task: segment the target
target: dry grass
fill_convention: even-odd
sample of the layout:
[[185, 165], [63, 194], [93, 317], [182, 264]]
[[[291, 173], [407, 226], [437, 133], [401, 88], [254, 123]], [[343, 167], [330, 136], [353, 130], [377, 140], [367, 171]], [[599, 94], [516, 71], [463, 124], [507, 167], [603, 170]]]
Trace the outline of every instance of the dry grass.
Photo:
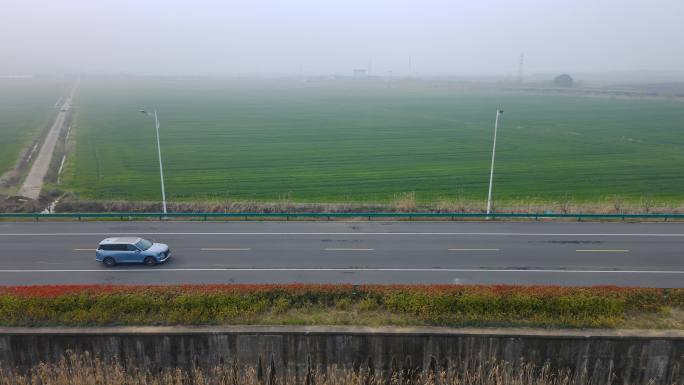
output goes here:
[[641, 313], [629, 315], [620, 321], [619, 327], [625, 329], [684, 329], [684, 308], [676, 308], [668, 308], [658, 313]]
[[391, 203], [391, 207], [396, 211], [401, 212], [412, 212], [416, 211], [417, 207], [416, 196], [415, 192], [405, 192], [403, 193], [395, 194], [393, 198]]
[[[328, 203], [314, 203], [298, 202], [290, 195], [285, 195], [272, 202], [230, 200], [226, 199], [209, 201], [168, 201], [169, 212], [190, 213], [345, 213], [398, 212], [467, 213], [484, 213], [486, 206], [486, 201], [465, 198], [461, 196], [454, 198], [444, 198], [431, 202], [421, 202], [413, 191], [394, 195], [390, 203], [366, 203], [350, 202]], [[594, 202], [575, 202], [568, 196], [564, 196], [555, 201], [545, 201], [534, 198], [504, 201], [494, 201], [494, 212], [505, 213], [618, 214], [625, 213], [684, 213], [684, 202], [668, 202], [656, 201], [648, 195], [634, 201], [624, 199], [619, 196], [614, 196]], [[161, 203], [156, 201], [128, 201], [82, 200], [75, 196], [67, 194], [62, 196], [56, 208], [56, 212], [161, 212]], [[39, 212], [61, 194], [60, 190], [47, 188], [39, 201], [35, 201], [14, 197], [0, 195], [0, 212]]]
[[[339, 307], [333, 308], [311, 308], [304, 312], [299, 310], [285, 309], [280, 311], [276, 309], [259, 317], [258, 323], [268, 325], [359, 325], [379, 327], [390, 325], [399, 326], [434, 326], [418, 317], [408, 314], [394, 314], [362, 304], [352, 304], [348, 309]], [[673, 308], [657, 313], [649, 313], [643, 312], [631, 314], [617, 321], [614, 327], [618, 329], [663, 329], [684, 330], [684, 308]], [[507, 326], [504, 324], [498, 324], [495, 326]]]
[[[462, 367], [444, 368], [433, 358], [428, 367], [422, 370], [409, 362], [399, 364], [395, 361], [387, 372], [376, 370], [370, 363], [355, 370], [339, 368], [333, 365], [323, 368], [310, 368], [297, 379], [292, 375], [283, 375], [272, 363], [266, 368], [240, 365], [236, 362], [205, 369], [197, 367], [189, 370], [180, 368], [126, 368], [116, 361], [104, 361], [87, 353], [80, 355], [69, 353], [56, 363], [43, 363], [24, 371], [13, 368], [0, 370], [0, 385], [158, 385], [167, 384], [228, 385], [292, 385], [299, 384], [314, 385], [463, 385], [561, 385], [595, 383], [586, 372], [573, 372], [568, 369], [555, 369], [547, 364], [541, 367], [526, 363], [514, 365], [505, 362], [481, 363]], [[678, 382], [674, 377], [673, 385]], [[603, 377], [601, 383], [607, 383]]]
[[[291, 197], [286, 195], [273, 202], [239, 201], [224, 200], [187, 202], [168, 202], [168, 210], [172, 212], [196, 212], [219, 213], [274, 213], [297, 212], [378, 212], [387, 210], [387, 205], [373, 204], [333, 203], [296, 203]], [[96, 201], [80, 200], [68, 195], [63, 198], [57, 207], [57, 211], [62, 212], [161, 212], [161, 204], [157, 202], [107, 201]]]
[[0, 195], [0, 213], [29, 212], [39, 212], [43, 210], [47, 204], [47, 200], [34, 200], [22, 197], [12, 196]]
[[[345, 213], [356, 212], [428, 212], [451, 213], [483, 213], [486, 207], [486, 201], [462, 198], [443, 198], [430, 203], [420, 202], [414, 191], [394, 195], [390, 203], [362, 203], [350, 202], [328, 203], [314, 203], [298, 202], [290, 195], [286, 195], [273, 202], [224, 200], [183, 202], [169, 202], [169, 212], [198, 212], [221, 213], [250, 212], [256, 213], [317, 212]], [[684, 213], [684, 202], [658, 202], [647, 196], [635, 201], [624, 200], [619, 195], [594, 202], [577, 202], [566, 196], [554, 201], [545, 201], [534, 198], [504, 201], [494, 201], [495, 212], [508, 213], [558, 213], [571, 214], [575, 213], [602, 214], [637, 213]], [[99, 201], [83, 200], [67, 195], [62, 199], [57, 207], [57, 212], [157, 212], [161, 210], [160, 202], [130, 201]]]
[[453, 199], [444, 198], [438, 201], [435, 206], [436, 211], [441, 213], [445, 212], [450, 213], [456, 213], [467, 212], [471, 211], [472, 207], [482, 206], [486, 205], [486, 201], [481, 202], [477, 205], [473, 202], [461, 197]]

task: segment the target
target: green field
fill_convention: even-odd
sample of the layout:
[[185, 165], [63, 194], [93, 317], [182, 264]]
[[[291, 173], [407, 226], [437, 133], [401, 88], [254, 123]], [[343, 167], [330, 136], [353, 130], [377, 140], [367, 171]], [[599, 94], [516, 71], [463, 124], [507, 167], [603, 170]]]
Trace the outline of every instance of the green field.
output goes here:
[[658, 200], [681, 200], [684, 195], [684, 105], [676, 102], [604, 99], [560, 96], [539, 96], [482, 90], [474, 91], [436, 83], [327, 81], [318, 83], [166, 80], [83, 82], [76, 103], [76, 150], [67, 167], [64, 186], [82, 198], [156, 200], [160, 196], [153, 121], [136, 111], [140, 107], [159, 109], [167, 192], [170, 200], [225, 199], [268, 201], [288, 196], [299, 202], [387, 202], [397, 193], [414, 191], [420, 203], [449, 198], [485, 199], [486, 195], [495, 109], [500, 106], [505, 110], [503, 126], [499, 134], [494, 198], [555, 200], [566, 194], [579, 201], [599, 200], [616, 194], [630, 200], [648, 196]]
[[58, 80], [42, 79], [0, 79], [0, 175], [14, 166], [22, 149], [30, 143], [49, 122], [50, 117], [55, 110], [54, 103], [66, 92], [65, 83]]

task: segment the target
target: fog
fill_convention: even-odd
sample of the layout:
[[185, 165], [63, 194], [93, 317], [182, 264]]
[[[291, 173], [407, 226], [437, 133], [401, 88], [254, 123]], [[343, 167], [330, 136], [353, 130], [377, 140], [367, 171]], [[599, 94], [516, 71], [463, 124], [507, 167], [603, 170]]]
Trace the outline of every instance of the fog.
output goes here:
[[353, 68], [370, 68], [371, 74], [472, 75], [514, 76], [518, 72], [519, 55], [524, 52], [524, 74], [561, 72], [680, 71], [684, 68], [684, 0], [485, 0], [481, 1], [465, 0], [249, 0], [241, 1], [197, 0], [0, 0], [0, 74], [62, 73], [168, 75], [299, 74], [350, 74]]

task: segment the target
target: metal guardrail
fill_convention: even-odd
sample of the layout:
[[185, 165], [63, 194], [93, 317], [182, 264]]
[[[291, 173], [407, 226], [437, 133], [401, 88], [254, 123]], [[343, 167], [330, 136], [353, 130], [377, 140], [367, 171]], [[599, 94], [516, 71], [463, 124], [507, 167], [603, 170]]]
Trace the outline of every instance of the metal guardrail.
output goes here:
[[419, 212], [409, 213], [379, 212], [369, 213], [358, 212], [352, 213], [260, 213], [253, 212], [237, 213], [163, 213], [155, 212], [151, 213], [127, 212], [125, 213], [53, 213], [49, 214], [33, 213], [0, 213], [0, 219], [6, 218], [15, 219], [72, 219], [79, 220], [92, 218], [99, 219], [120, 219], [120, 220], [145, 218], [162, 220], [176, 218], [197, 218], [205, 220], [221, 218], [240, 218], [245, 220], [263, 218], [281, 218], [287, 220], [291, 218], [317, 218], [330, 220], [334, 218], [367, 218], [371, 220], [375, 218], [439, 218], [455, 220], [469, 218], [522, 218], [538, 220], [543, 219], [560, 219], [564, 218], [582, 220], [614, 219], [618, 220], [637, 219], [662, 219], [666, 221], [670, 219], [684, 219], [684, 214], [595, 214], [527, 213], [431, 213], [423, 213]]

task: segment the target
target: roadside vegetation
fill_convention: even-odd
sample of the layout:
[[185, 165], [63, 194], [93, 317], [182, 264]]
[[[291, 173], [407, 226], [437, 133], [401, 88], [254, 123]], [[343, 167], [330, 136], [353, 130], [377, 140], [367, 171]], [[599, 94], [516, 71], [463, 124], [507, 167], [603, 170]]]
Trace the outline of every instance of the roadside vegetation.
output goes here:
[[28, 286], [0, 288], [0, 326], [160, 325], [228, 325], [232, 324], [309, 325], [369, 325], [504, 326], [591, 328], [684, 328], [684, 289], [653, 289], [602, 287], [587, 288], [447, 285], [409, 286], [294, 285], [285, 285], [86, 286]]
[[[385, 370], [364, 365], [356, 370], [331, 365], [321, 368], [310, 368], [299, 378], [281, 373], [274, 367], [251, 367], [232, 362], [210, 368], [196, 368], [192, 369], [161, 367], [131, 368], [111, 359], [107, 360], [87, 354], [78, 355], [69, 353], [54, 363], [44, 363], [27, 369], [9, 368], [0, 368], [0, 385], [167, 385], [171, 384], [226, 385], [293, 385], [297, 384], [314, 385], [436, 385], [556, 385], [612, 383], [612, 377], [593, 378], [587, 375], [586, 370], [556, 369], [547, 364], [540, 367], [528, 363], [512, 364], [505, 362], [489, 362], [466, 365], [455, 365], [445, 368], [433, 358], [429, 366], [423, 370], [417, 367], [406, 367], [404, 362]], [[680, 383], [675, 370], [670, 373], [662, 373], [675, 385]]]
[[[187, 213], [344, 213], [389, 212], [478, 213], [486, 212], [486, 200], [456, 198], [452, 199], [443, 199], [430, 203], [417, 203], [414, 192], [396, 193], [390, 203], [356, 203], [352, 202], [342, 203], [300, 203], [286, 197], [272, 202], [260, 201], [245, 201], [226, 199], [219, 199], [204, 201], [168, 201], [167, 205], [170, 212]], [[633, 200], [627, 200], [615, 195], [595, 202], [577, 202], [563, 196], [556, 200], [542, 201], [538, 199], [524, 199], [504, 201], [494, 201], [494, 211], [502, 213], [552, 213], [571, 214], [575, 213], [618, 214], [641, 213], [645, 214], [668, 213], [684, 213], [684, 201], [677, 203], [673, 201], [656, 201], [648, 196]], [[160, 201], [85, 200], [67, 193], [61, 197], [56, 207], [57, 212], [160, 212], [162, 208]]]
[[615, 99], [574, 96], [522, 94], [450, 83], [410, 81], [383, 82], [363, 81], [263, 82], [166, 80], [83, 82], [76, 103], [74, 153], [68, 157], [60, 188], [72, 194], [73, 200], [146, 202], [158, 200], [159, 184], [153, 121], [136, 111], [139, 107], [158, 108], [161, 126], [160, 134], [168, 200], [181, 203], [224, 201], [259, 204], [286, 200], [294, 203], [385, 204], [408, 210], [423, 206], [460, 206], [462, 202], [478, 202], [486, 198], [495, 108], [502, 105], [506, 111], [498, 142], [494, 194], [495, 205], [519, 201], [553, 206], [555, 212], [568, 195], [572, 204], [599, 204], [614, 211], [615, 204], [646, 205], [680, 205], [684, 182], [681, 125], [684, 115], [681, 102], [662, 100]]

